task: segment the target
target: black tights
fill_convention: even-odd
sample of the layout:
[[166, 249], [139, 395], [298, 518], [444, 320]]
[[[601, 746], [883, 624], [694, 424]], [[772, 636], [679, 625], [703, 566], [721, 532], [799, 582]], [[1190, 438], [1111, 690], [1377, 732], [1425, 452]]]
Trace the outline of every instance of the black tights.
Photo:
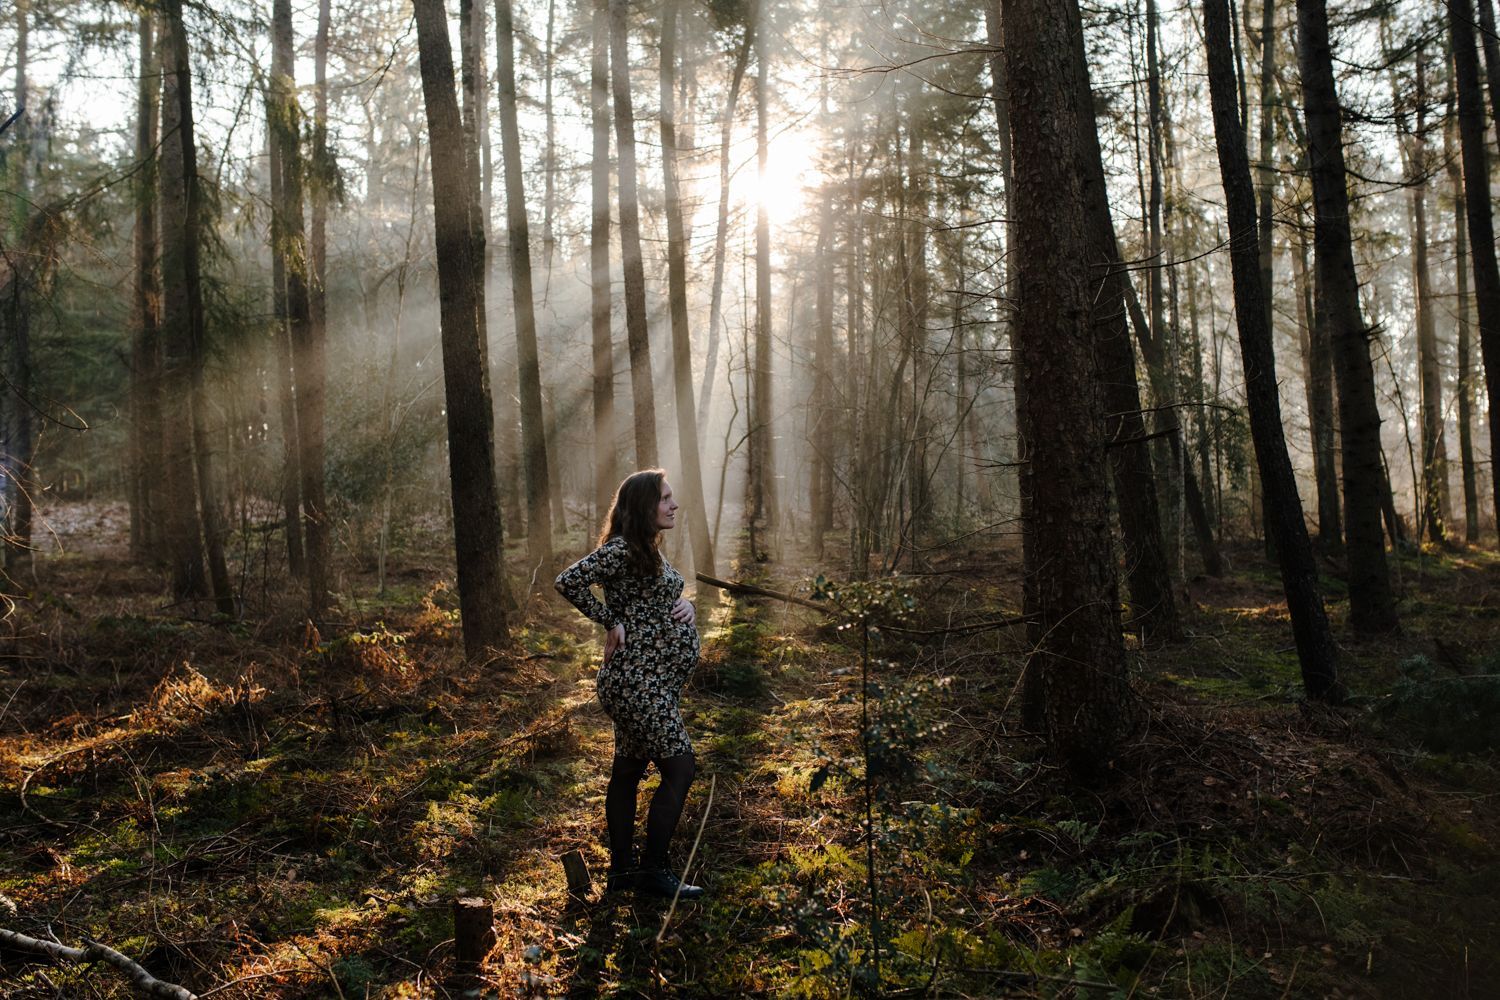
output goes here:
[[[645, 851], [640, 866], [646, 869], [666, 869], [668, 845], [680, 817], [696, 768], [694, 755], [690, 754], [655, 759], [662, 780], [652, 799], [648, 813]], [[650, 762], [646, 759], [615, 756], [613, 761], [606, 797], [605, 807], [612, 867], [621, 870], [632, 866], [635, 821], [638, 786]]]

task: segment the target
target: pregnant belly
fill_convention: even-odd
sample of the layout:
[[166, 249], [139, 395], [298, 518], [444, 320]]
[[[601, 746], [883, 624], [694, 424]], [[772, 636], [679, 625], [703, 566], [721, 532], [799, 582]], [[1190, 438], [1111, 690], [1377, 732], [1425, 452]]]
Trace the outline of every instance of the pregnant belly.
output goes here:
[[696, 627], [690, 623], [681, 623], [668, 619], [660, 623], [654, 623], [649, 627], [640, 626], [633, 635], [628, 628], [626, 642], [614, 655], [638, 670], [668, 674], [675, 673], [696, 662], [700, 648]]

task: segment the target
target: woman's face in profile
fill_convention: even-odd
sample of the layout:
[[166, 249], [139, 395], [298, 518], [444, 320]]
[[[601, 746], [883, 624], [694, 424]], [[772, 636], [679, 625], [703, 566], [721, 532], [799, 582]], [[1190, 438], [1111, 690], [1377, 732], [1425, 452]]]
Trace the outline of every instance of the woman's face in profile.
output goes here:
[[675, 501], [671, 485], [664, 478], [661, 487], [661, 495], [657, 505], [656, 522], [656, 530], [667, 530], [675, 527], [675, 515], [679, 505]]

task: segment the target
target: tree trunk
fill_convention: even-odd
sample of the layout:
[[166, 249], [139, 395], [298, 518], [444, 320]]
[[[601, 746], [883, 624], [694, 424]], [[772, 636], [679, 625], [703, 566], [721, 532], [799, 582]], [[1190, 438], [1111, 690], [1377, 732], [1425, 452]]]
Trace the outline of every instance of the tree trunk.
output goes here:
[[658, 461], [658, 451], [651, 353], [640, 230], [638, 186], [628, 38], [628, 0], [609, 0], [611, 47], [610, 67], [613, 85], [620, 197], [619, 213], [626, 308], [627, 343], [630, 363], [637, 467], [642, 468], [654, 467]]
[[7, 458], [10, 497], [9, 522], [4, 536], [6, 549], [5, 566], [11, 581], [30, 575], [33, 567], [32, 538], [36, 484], [32, 468], [35, 446], [35, 435], [31, 407], [33, 377], [30, 342], [30, 306], [29, 285], [34, 276], [32, 265], [25, 264], [12, 270], [11, 279], [3, 291], [5, 321], [0, 327], [9, 333], [11, 356], [7, 387], [13, 395], [10, 448], [14, 451]]
[[1500, 44], [1497, 40], [1494, 12], [1491, 0], [1478, 0], [1477, 5], [1479, 17], [1479, 36], [1481, 40], [1484, 59], [1485, 73], [1491, 104], [1491, 120], [1496, 132], [1497, 141], [1500, 141]]
[[1481, 354], [1484, 364], [1491, 449], [1492, 497], [1500, 498], [1500, 463], [1492, 459], [1500, 454], [1500, 327], [1500, 268], [1497, 264], [1487, 152], [1471, 10], [1468, 0], [1453, 0], [1449, 5], [1449, 20], [1452, 39], [1455, 86], [1457, 94], [1470, 261], [1473, 271]]
[[213, 441], [215, 437], [207, 419], [210, 409], [207, 397], [203, 351], [200, 344], [192, 369], [192, 431], [201, 508], [200, 512], [205, 553], [209, 572], [211, 593], [217, 610], [221, 615], [232, 616], [236, 613], [237, 605], [229, 577], [224, 546], [224, 524], [219, 496], [219, 487]]
[[1113, 477], [1123, 539], [1132, 611], [1148, 640], [1172, 641], [1181, 635], [1181, 625], [1175, 602], [1169, 564], [1161, 535], [1161, 523], [1155, 481], [1128, 326], [1128, 275], [1121, 265], [1093, 112], [1093, 95], [1081, 42], [1073, 47], [1072, 77], [1078, 86], [1077, 106], [1081, 111], [1079, 160], [1084, 171], [1081, 188], [1091, 263], [1092, 336], [1104, 411], [1103, 436]]
[[1006, 46], [1015, 150], [1018, 314], [1015, 344], [1029, 427], [1036, 433], [1031, 446], [1038, 610], [1042, 640], [1033, 653], [1033, 669], [1040, 665], [1045, 696], [1049, 747], [1079, 777], [1100, 777], [1135, 721], [1119, 629], [1116, 582], [1111, 549], [1101, 405], [1089, 331], [1093, 284], [1086, 262], [1094, 255], [1084, 206], [1081, 133], [1093, 127], [1078, 99], [1084, 86], [1076, 74], [1075, 48], [1082, 49], [1081, 20], [1072, 0], [1004, 0], [1006, 34], [1027, 44]]
[[301, 482], [292, 354], [286, 279], [286, 228], [280, 129], [272, 124], [277, 116], [275, 97], [267, 90], [268, 149], [271, 219], [270, 235], [273, 313], [275, 322], [270, 349], [271, 365], [275, 372], [282, 445], [281, 499], [289, 572], [293, 577], [303, 577], [306, 571], [302, 527], [300, 486]]
[[[1015, 248], [1016, 224], [1010, 98], [1005, 52], [1005, 23], [1001, 0], [989, 0], [984, 9], [991, 76], [991, 96], [996, 110], [1001, 174], [1004, 190], [1004, 248], [1006, 252], [1002, 302], [1013, 299], [1016, 266], [1011, 251]], [[1022, 381], [1017, 379], [1014, 384], [1014, 417], [1016, 425], [1015, 460], [1022, 549], [1022, 612], [1027, 617], [1026, 638], [1028, 646], [1036, 649], [1042, 638], [1037, 599], [1035, 537], [1026, 409]], [[1046, 729], [1042, 660], [1031, 656], [1023, 668], [1021, 713], [1023, 726], [1035, 733]], [[1008, 321], [1005, 331], [1011, 347], [1015, 347], [1015, 324]]]
[[1452, 149], [1452, 115], [1451, 100], [1447, 120], [1451, 126], [1445, 129], [1444, 154], [1454, 199], [1454, 249], [1456, 292], [1455, 296], [1459, 451], [1465, 502], [1465, 541], [1473, 545], [1479, 541], [1480, 526], [1476, 463], [1474, 457], [1472, 437], [1474, 401], [1468, 272], [1467, 210], [1460, 167]]
[[545, 142], [543, 158], [544, 186], [543, 213], [543, 259], [544, 275], [543, 304], [550, 302], [550, 286], [555, 250], [556, 159], [554, 91], [556, 0], [548, 0], [544, 60], [544, 100]]
[[609, 0], [593, 0], [591, 70], [592, 159], [591, 176], [592, 213], [591, 226], [591, 306], [592, 332], [594, 451], [596, 523], [607, 511], [618, 480], [616, 457], [616, 425], [614, 409], [614, 368], [611, 323], [612, 300], [609, 255], [610, 221], [609, 184]]
[[[4, 457], [8, 482], [0, 485], [0, 496], [10, 496], [8, 524], [4, 526], [7, 571], [13, 579], [30, 573], [32, 566], [31, 536], [36, 486], [31, 466], [34, 457], [35, 435], [32, 417], [32, 368], [30, 338], [30, 286], [36, 277], [36, 264], [27, 259], [32, 253], [10, 258], [10, 283], [4, 291], [7, 300], [4, 305], [10, 336], [10, 363], [7, 377], [11, 406], [9, 454]], [[18, 234], [23, 245], [30, 243], [32, 211], [30, 185], [34, 161], [31, 122], [20, 119], [13, 142], [20, 151], [20, 168], [15, 187], [20, 205]], [[23, 110], [29, 102], [28, 82], [29, 30], [32, 16], [30, 0], [18, 0], [15, 11], [17, 33], [15, 107]]]
[[[1224, 574], [1223, 560], [1215, 539], [1207, 508], [1193, 465], [1190, 453], [1186, 452], [1180, 425], [1173, 426], [1177, 419], [1168, 410], [1156, 409], [1153, 424], [1155, 433], [1167, 437], [1173, 468], [1170, 477], [1175, 489], [1177, 480], [1180, 475], [1185, 507], [1194, 530], [1199, 550], [1208, 575], [1218, 577]], [[1132, 284], [1127, 281], [1123, 285], [1127, 311], [1147, 370], [1153, 396], [1160, 401], [1172, 401], [1171, 375], [1169, 371], [1163, 341], [1154, 337], [1142, 310]], [[1103, 175], [1102, 158], [1097, 164], [1091, 162], [1087, 165], [1096, 178]], [[1091, 147], [1097, 147], [1097, 142], [1084, 137]]]
[[1163, 200], [1161, 152], [1162, 138], [1162, 106], [1160, 74], [1157, 49], [1158, 17], [1156, 0], [1146, 0], [1147, 82], [1148, 105], [1147, 116], [1147, 146], [1149, 175], [1148, 240], [1147, 254], [1150, 265], [1146, 270], [1152, 339], [1163, 344], [1168, 334], [1168, 328], [1164, 318], [1163, 280], [1166, 270], [1163, 254], [1162, 224]]
[[1383, 520], [1387, 537], [1392, 548], [1399, 548], [1407, 543], [1406, 525], [1395, 506], [1393, 482], [1390, 477], [1389, 468], [1382, 455], [1383, 488], [1380, 496]]
[[933, 362], [929, 350], [927, 330], [930, 304], [927, 252], [930, 203], [927, 179], [930, 171], [924, 140], [925, 123], [921, 121], [920, 112], [909, 113], [910, 155], [907, 165], [907, 185], [910, 199], [903, 228], [911, 242], [907, 285], [908, 349], [911, 355], [912, 382], [910, 396], [911, 418], [911, 444], [906, 476], [911, 514], [899, 540], [904, 544], [912, 543], [926, 535], [932, 516], [930, 489], [933, 472], [929, 467], [929, 450], [932, 428], [927, 406], [927, 397], [931, 387]]
[[1304, 341], [1304, 373], [1318, 504], [1318, 545], [1323, 554], [1329, 558], [1343, 554], [1343, 537], [1337, 466], [1331, 346], [1326, 327], [1317, 321], [1306, 239], [1300, 235], [1293, 256], [1294, 279], [1296, 283], [1298, 318]]
[[156, 17], [144, 12], [138, 22], [139, 83], [137, 99], [136, 160], [140, 164], [135, 192], [134, 267], [131, 364], [132, 543], [132, 555], [139, 559], [155, 559], [160, 551], [162, 510], [159, 481], [162, 464], [160, 289], [157, 274], [157, 147], [159, 136], [160, 61], [155, 49]]
[[1359, 632], [1387, 632], [1399, 626], [1381, 531], [1381, 497], [1384, 481], [1377, 406], [1369, 342], [1373, 331], [1363, 322], [1353, 261], [1340, 112], [1334, 81], [1325, 0], [1297, 0], [1301, 71], [1315, 218], [1315, 261], [1319, 278], [1316, 324], [1326, 329], [1332, 346], [1338, 390], [1350, 600], [1350, 624]]
[[282, 179], [282, 228], [279, 238], [286, 284], [287, 311], [294, 373], [299, 475], [310, 612], [316, 617], [328, 604], [328, 543], [323, 471], [324, 460], [325, 351], [323, 341], [314, 328], [307, 268], [309, 257], [303, 226], [302, 178], [305, 174], [300, 148], [301, 115], [297, 101], [294, 75], [295, 51], [290, 0], [275, 0], [273, 7], [273, 47], [272, 102], [275, 112], [271, 128], [278, 142]]
[[1211, 477], [1212, 461], [1211, 439], [1206, 401], [1206, 385], [1203, 361], [1203, 343], [1201, 335], [1198, 290], [1198, 269], [1195, 262], [1187, 262], [1187, 266], [1190, 356], [1192, 360], [1195, 389], [1196, 450], [1202, 475], [1202, 491], [1206, 516], [1213, 521], [1222, 503], [1222, 498], [1218, 496]]
[[957, 459], [954, 464], [952, 526], [955, 530], [964, 522], [968, 496], [966, 467], [971, 453], [970, 428], [970, 413], [972, 409], [969, 380], [967, 328], [967, 276], [964, 239], [960, 232], [953, 240], [952, 255], [957, 282], [951, 306], [952, 320], [950, 335], [956, 357], [956, 370], [954, 380], [953, 438], [957, 440]]
[[162, 466], [165, 542], [172, 573], [172, 591], [179, 599], [202, 596], [207, 590], [194, 470], [191, 399], [194, 340], [188, 274], [196, 272], [196, 250], [189, 206], [196, 159], [191, 138], [190, 82], [185, 33], [181, 24], [181, 0], [168, 0], [165, 12], [167, 20], [167, 48], [163, 58], [162, 129], [160, 188], [162, 211], [162, 307], [164, 462]]
[[493, 417], [487, 356], [476, 276], [482, 273], [483, 238], [480, 220], [474, 217], [455, 82], [446, 10], [441, 0], [414, 0], [421, 74], [430, 142], [442, 347], [458, 585], [466, 654], [473, 661], [487, 660], [508, 637], [505, 609], [507, 605], [501, 559], [503, 541], [496, 485]]
[[[834, 289], [832, 184], [826, 181], [820, 191], [816, 261], [817, 277], [811, 409], [812, 413], [811, 529], [814, 557], [821, 560], [824, 554], [824, 536], [833, 524], [835, 391], [831, 368], [833, 361], [833, 299]], [[820, 110], [825, 124], [829, 121], [827, 76], [821, 83]], [[965, 393], [965, 376], [960, 373], [959, 398]], [[963, 485], [960, 477], [959, 494], [961, 498]], [[959, 282], [963, 281], [961, 264]]]
[[552, 563], [552, 524], [549, 474], [540, 377], [528, 225], [518, 126], [514, 61], [514, 37], [511, 0], [496, 0], [497, 82], [508, 239], [517, 347], [517, 375], [519, 380], [523, 452], [526, 478], [529, 565], [547, 570]]
[[1258, 228], [1259, 238], [1258, 257], [1267, 327], [1274, 337], [1273, 229], [1275, 180], [1273, 96], [1276, 70], [1275, 0], [1262, 0], [1260, 43], [1261, 55], [1259, 130], [1259, 152], [1257, 170], [1259, 217]]
[[[769, 218], [765, 197], [758, 197], [756, 208], [755, 288], [756, 296], [754, 345], [751, 363], [752, 387], [749, 411], [750, 443], [749, 507], [750, 541], [752, 555], [757, 558], [775, 548], [770, 541], [776, 535], [778, 520], [774, 439], [771, 426], [773, 405], [771, 324], [772, 318]], [[769, 77], [769, 47], [767, 43], [769, 0], [756, 0], [753, 26], [757, 67], [756, 88], [756, 130], [758, 179], [763, 191], [767, 182]], [[757, 529], [763, 526], [761, 548], [757, 550]]]
[[736, 56], [721, 124], [719, 163], [719, 198], [716, 228], [709, 324], [709, 336], [698, 404], [698, 418], [700, 426], [707, 426], [717, 367], [717, 357], [722, 324], [722, 296], [726, 253], [730, 196], [730, 147], [737, 104], [754, 37], [753, 27], [747, 25], [743, 41]]
[[[315, 390], [316, 398], [306, 427], [299, 421], [298, 428], [303, 450], [302, 472], [310, 475], [311, 491], [307, 492], [319, 521], [325, 586], [329, 544], [326, 511], [325, 476], [326, 345], [327, 341], [327, 224], [330, 193], [336, 172], [332, 151], [328, 143], [328, 93], [327, 66], [331, 27], [331, 0], [318, 0], [318, 18], [314, 47], [315, 96], [311, 206], [309, 333], [306, 380], [310, 392]], [[299, 374], [299, 394], [302, 379]]]
[[[482, 251], [476, 258], [479, 320], [482, 340], [487, 344], [488, 307], [487, 300], [494, 254], [490, 237], [490, 221], [492, 217], [494, 169], [490, 138], [490, 79], [486, 67], [487, 19], [483, 2], [471, 1], [460, 5], [461, 74], [468, 73], [461, 83], [465, 118], [466, 160], [472, 178], [477, 177], [477, 194], [471, 194], [478, 211], [478, 238]], [[504, 526], [517, 538], [526, 537], [528, 528], [521, 499], [523, 478], [522, 447], [519, 439], [521, 419], [517, 401], [520, 394], [517, 367], [502, 350], [500, 383], [496, 399], [497, 452], [500, 469], [499, 495]], [[467, 16], [468, 29], [462, 27]]]
[[1416, 54], [1416, 130], [1410, 138], [1407, 171], [1411, 206], [1413, 287], [1415, 291], [1418, 361], [1421, 395], [1421, 435], [1420, 503], [1417, 536], [1419, 541], [1424, 528], [1433, 543], [1446, 544], [1449, 513], [1447, 453], [1443, 429], [1442, 384], [1428, 256], [1426, 178], [1429, 168], [1426, 146], [1426, 95], [1424, 54], [1420, 47]]
[[872, 359], [865, 333], [865, 250], [863, 210], [864, 204], [863, 174], [855, 169], [857, 152], [863, 140], [857, 124], [849, 146], [844, 191], [848, 199], [845, 215], [845, 242], [851, 248], [845, 259], [845, 282], [847, 322], [847, 347], [851, 370], [849, 392], [852, 429], [850, 483], [850, 573], [853, 578], [862, 580], [868, 578], [868, 556], [873, 542], [867, 484], [870, 465], [870, 412]]
[[676, 62], [677, 24], [681, 0], [663, 0], [659, 76], [661, 117], [660, 124], [668, 239], [669, 296], [675, 393], [675, 409], [682, 469], [677, 474], [686, 511], [695, 572], [715, 575], [713, 546], [707, 521], [693, 390], [692, 356], [687, 297], [687, 250], [677, 157], [676, 108]]
[[1337, 654], [1319, 589], [1315, 557], [1306, 527], [1282, 428], [1271, 325], [1265, 304], [1270, 290], [1264, 286], [1256, 203], [1243, 129], [1236, 110], [1236, 87], [1230, 48], [1230, 17], [1226, 0], [1204, 0], [1204, 26], [1215, 136], [1228, 216], [1235, 306], [1254, 449], [1262, 479], [1266, 526], [1279, 563], [1306, 693], [1312, 699], [1337, 701], [1343, 696], [1337, 677]]
[[[199, 258], [201, 210], [192, 107], [190, 56], [180, 0], [168, 0], [165, 12], [168, 29], [168, 72], [164, 73], [162, 174], [163, 230], [163, 322], [166, 369], [170, 375], [163, 388], [176, 410], [168, 419], [172, 431], [166, 465], [172, 478], [167, 503], [183, 507], [175, 513], [170, 545], [174, 570], [174, 588], [180, 597], [203, 593], [203, 567], [206, 554], [211, 591], [220, 613], [233, 614], [235, 607], [225, 564], [211, 452], [208, 447], [206, 401], [203, 394], [204, 322]], [[196, 468], [196, 498], [193, 479]]]

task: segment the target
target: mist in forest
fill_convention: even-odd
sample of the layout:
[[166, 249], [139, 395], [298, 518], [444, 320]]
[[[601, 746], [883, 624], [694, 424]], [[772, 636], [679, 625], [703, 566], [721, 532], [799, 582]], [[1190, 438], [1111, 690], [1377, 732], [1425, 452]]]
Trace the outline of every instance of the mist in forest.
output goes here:
[[[9, 108], [26, 108], [4, 135], [12, 399], [5, 424], [12, 548], [45, 543], [47, 497], [84, 495], [128, 500], [138, 550], [191, 534], [206, 554], [180, 556], [175, 587], [206, 588], [194, 559], [299, 569], [299, 503], [311, 546], [377, 569], [417, 531], [477, 520], [454, 510], [458, 469], [477, 459], [453, 434], [483, 430], [482, 408], [451, 416], [445, 371], [486, 372], [494, 503], [507, 551], [535, 565], [593, 540], [612, 478], [649, 463], [665, 466], [707, 531], [695, 546], [683, 530], [671, 550], [704, 566], [771, 559], [855, 577], [921, 567], [956, 546], [1020, 537], [1024, 499], [1014, 352], [1019, 248], [1003, 12], [932, 4], [867, 8], [730, 3], [464, 5], [454, 10], [375, 3], [150, 10], [29, 0], [4, 21]], [[1251, 428], [1230, 267], [1231, 245], [1199, 12], [1142, 2], [1088, 11], [1083, 22], [1089, 125], [1098, 142], [1133, 350], [1122, 371], [1136, 386], [1165, 559], [1178, 580], [1218, 558], [1199, 549], [1270, 534]], [[1457, 109], [1446, 31], [1429, 10], [1399, 4], [1335, 21], [1354, 265], [1371, 366], [1385, 530], [1392, 540], [1478, 534], [1489, 518], [1488, 414], [1465, 243]], [[1318, 268], [1293, 9], [1265, 4], [1230, 24], [1238, 120], [1256, 179], [1281, 426], [1309, 529], [1329, 553], [1340, 548], [1338, 394]], [[444, 339], [442, 198], [463, 186], [477, 323], [463, 355]], [[460, 128], [440, 132], [422, 48], [445, 63]], [[190, 183], [166, 160], [186, 113], [194, 138]], [[173, 306], [181, 238], [192, 242], [192, 277]], [[203, 512], [200, 526], [167, 524], [184, 503]]]

